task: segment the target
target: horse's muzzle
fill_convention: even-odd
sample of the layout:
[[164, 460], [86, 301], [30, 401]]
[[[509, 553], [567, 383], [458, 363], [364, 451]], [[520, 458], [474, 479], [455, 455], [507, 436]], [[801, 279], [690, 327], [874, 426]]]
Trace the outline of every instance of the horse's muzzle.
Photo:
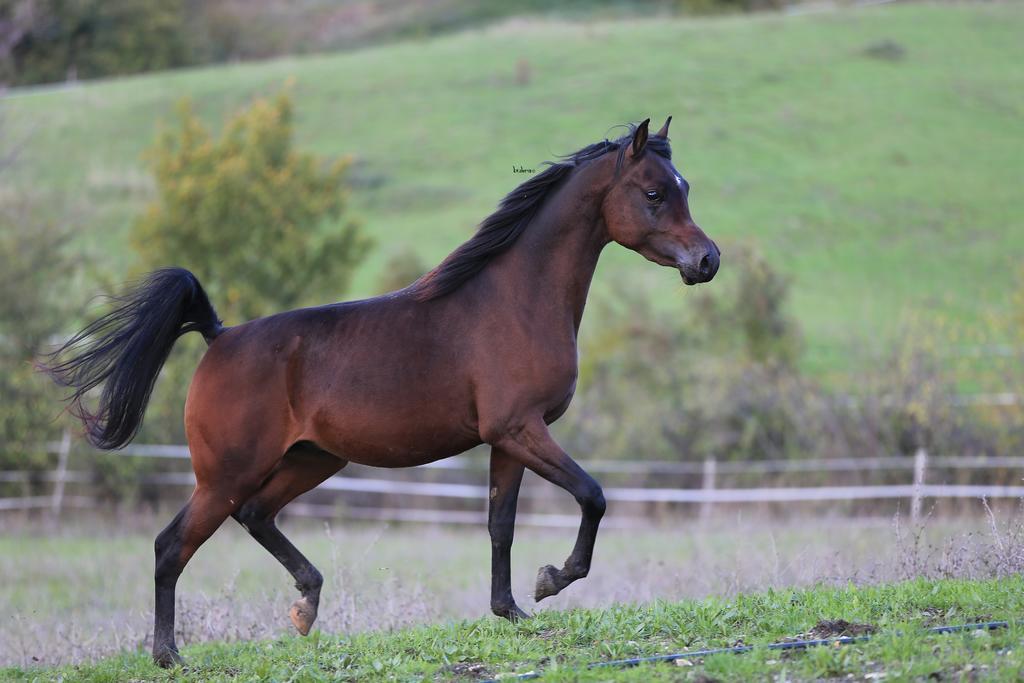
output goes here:
[[704, 253], [699, 260], [686, 262], [681, 261], [678, 267], [682, 278], [685, 284], [690, 285], [707, 282], [713, 279], [719, 268], [720, 262], [720, 253], [717, 248], [712, 244], [711, 248]]

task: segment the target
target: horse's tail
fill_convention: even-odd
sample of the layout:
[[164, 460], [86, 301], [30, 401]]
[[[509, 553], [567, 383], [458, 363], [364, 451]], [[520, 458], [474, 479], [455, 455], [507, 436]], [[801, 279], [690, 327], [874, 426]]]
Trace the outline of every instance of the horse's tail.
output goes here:
[[[60, 385], [74, 389], [68, 398], [70, 412], [84, 423], [88, 440], [99, 449], [117, 449], [127, 444], [137, 433], [158, 375], [178, 337], [190, 331], [199, 331], [210, 344], [224, 329], [197, 278], [189, 271], [179, 268], [169, 268], [152, 272], [122, 297], [112, 297], [116, 308], [90, 324], [52, 353], [38, 366]], [[98, 408], [93, 412], [84, 405], [85, 394], [102, 384]]]

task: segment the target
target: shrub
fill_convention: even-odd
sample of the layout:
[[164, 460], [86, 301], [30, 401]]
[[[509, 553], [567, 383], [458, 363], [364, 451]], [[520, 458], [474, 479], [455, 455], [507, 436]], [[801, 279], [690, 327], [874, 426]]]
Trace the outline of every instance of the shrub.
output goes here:
[[[698, 292], [686, 312], [672, 317], [653, 313], [641, 295], [615, 312], [603, 301], [605, 326], [584, 341], [579, 393], [561, 431], [569, 451], [584, 459], [753, 460], [810, 457], [856, 457], [870, 455], [909, 455], [922, 446], [934, 454], [1005, 454], [1019, 451], [1024, 444], [1024, 425], [1019, 407], [975, 404], [965, 395], [949, 355], [956, 346], [948, 331], [932, 325], [911, 325], [906, 334], [841, 390], [821, 384], [800, 371], [800, 332], [787, 311], [788, 285], [763, 258], [729, 247], [734, 278]], [[991, 371], [1005, 387], [1020, 386], [1021, 371], [1018, 357], [1013, 355]]]
[[238, 322], [307, 303], [321, 302], [324, 296], [337, 300], [347, 289], [354, 271], [371, 244], [357, 225], [345, 219], [347, 159], [328, 161], [293, 148], [293, 110], [289, 95], [281, 94], [271, 100], [260, 99], [228, 121], [221, 137], [215, 138], [185, 101], [179, 106], [177, 128], [165, 130], [149, 153], [158, 195], [134, 228], [133, 239], [143, 270], [178, 264], [197, 273], [219, 313], [229, 322]]
[[428, 268], [418, 254], [410, 247], [406, 245], [392, 252], [386, 261], [377, 280], [376, 290], [380, 295], [402, 289], [418, 279], [427, 272]]
[[[292, 106], [287, 93], [271, 99], [261, 99], [230, 119], [219, 137], [213, 135], [186, 102], [179, 106], [177, 125], [162, 132], [148, 155], [155, 175], [157, 196], [134, 227], [132, 237], [142, 271], [175, 265], [187, 268], [197, 274], [218, 312], [228, 325], [304, 305], [341, 299], [348, 287], [353, 273], [371, 246], [360, 227], [345, 217], [347, 159], [327, 160], [293, 149]], [[154, 441], [183, 443], [181, 414], [188, 384], [204, 344], [196, 334], [180, 340], [162, 374], [147, 415], [142, 438]]]
[[[68, 309], [68, 291], [77, 266], [62, 249], [70, 234], [69, 229], [43, 218], [37, 202], [31, 195], [21, 193], [17, 195], [0, 194], [0, 306], [0, 396], [4, 397], [0, 417], [0, 469], [45, 469], [49, 459], [42, 445], [58, 436], [60, 430], [58, 392], [47, 379], [35, 373], [33, 363], [38, 354], [44, 350], [52, 336], [58, 333]], [[0, 161], [0, 178], [8, 169]]]
[[15, 0], [0, 7], [0, 24], [5, 24], [10, 34], [6, 39], [8, 55], [0, 54], [0, 81], [7, 80], [17, 85], [142, 72], [182, 66], [191, 62], [183, 0]]

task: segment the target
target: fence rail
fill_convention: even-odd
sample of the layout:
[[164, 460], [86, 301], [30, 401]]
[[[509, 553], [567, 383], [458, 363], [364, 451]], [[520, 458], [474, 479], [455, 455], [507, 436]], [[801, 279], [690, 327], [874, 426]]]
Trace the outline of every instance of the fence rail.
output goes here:
[[[888, 469], [897, 470], [912, 470], [915, 466], [914, 458], [904, 456], [867, 456], [854, 458], [771, 459], [751, 461], [717, 461], [717, 471], [721, 474], [855, 471]], [[586, 470], [593, 473], [654, 474], [701, 474], [705, 465], [701, 462], [651, 461], [595, 461], [580, 461]], [[954, 469], [987, 469], [1024, 468], [1024, 456], [958, 455], [928, 456], [929, 466]], [[190, 453], [186, 445], [131, 444], [117, 452], [122, 455], [153, 458], [190, 459]], [[486, 471], [487, 463], [451, 458], [421, 465], [419, 468], [476, 471]], [[59, 453], [63, 442], [52, 442], [45, 445], [49, 453]]]
[[[1024, 498], [1024, 486], [976, 484], [927, 484], [926, 479], [929, 469], [965, 470], [1024, 469], [1024, 456], [928, 456], [922, 449], [913, 457], [886, 456], [858, 458], [775, 460], [744, 462], [708, 460], [701, 462], [592, 461], [580, 464], [594, 474], [656, 476], [700, 476], [700, 487], [649, 487], [607, 486], [604, 495], [610, 501], [649, 504], [698, 504], [701, 519], [707, 518], [716, 504], [784, 503], [900, 499], [909, 499], [912, 518], [919, 516], [923, 499], [986, 498]], [[423, 465], [424, 469], [463, 472], [481, 483], [419, 481], [357, 476], [334, 476], [319, 486], [320, 491], [376, 494], [438, 499], [487, 500], [489, 490], [483, 477], [488, 463], [479, 460], [456, 458]], [[68, 469], [70, 438], [67, 434], [61, 441], [48, 445], [49, 451], [58, 455], [58, 469], [40, 474], [21, 471], [0, 471], [0, 483], [43, 481], [54, 484], [52, 495], [0, 499], [0, 511], [46, 509], [58, 514], [62, 506], [86, 507], [94, 505], [88, 496], [64, 496], [65, 484], [89, 484], [91, 474]], [[720, 476], [743, 474], [797, 474], [908, 470], [909, 483], [877, 485], [786, 486], [734, 488], [718, 486]], [[289, 513], [316, 516], [344, 515], [351, 518], [476, 524], [486, 519], [483, 510], [424, 509], [388, 506], [339, 508], [333, 505], [299, 501], [289, 507]], [[138, 444], [120, 451], [125, 456], [150, 458], [189, 459], [186, 446]], [[192, 472], [165, 472], [141, 476], [140, 483], [167, 486], [192, 486], [195, 482]], [[579, 521], [572, 515], [524, 514], [519, 517], [523, 523], [544, 526], [573, 526]], [[525, 490], [520, 498], [551, 500], [557, 492]], [[627, 527], [640, 518], [619, 520]]]

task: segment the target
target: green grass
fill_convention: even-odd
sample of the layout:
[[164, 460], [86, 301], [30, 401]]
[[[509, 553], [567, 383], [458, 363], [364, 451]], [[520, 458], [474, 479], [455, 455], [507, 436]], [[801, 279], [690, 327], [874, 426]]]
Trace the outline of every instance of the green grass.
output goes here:
[[[812, 516], [768, 521], [736, 512], [702, 525], [681, 520], [644, 529], [603, 529], [590, 576], [538, 605], [530, 598], [538, 565], [561, 562], [571, 545], [574, 531], [519, 527], [513, 554], [513, 590], [520, 605], [537, 619], [515, 629], [489, 617], [489, 544], [483, 527], [458, 529], [417, 525], [345, 524], [320, 525], [285, 519], [284, 530], [326, 577], [317, 625], [321, 651], [311, 653], [309, 640], [295, 639], [286, 611], [297, 595], [288, 573], [236, 525], [228, 524], [197, 552], [178, 583], [177, 639], [194, 663], [207, 662], [192, 673], [197, 680], [240, 667], [242, 681], [292, 658], [320, 657], [323, 669], [343, 658], [349, 675], [401, 656], [402, 681], [446, 663], [429, 648], [454, 648], [447, 661], [483, 665], [489, 673], [574, 662], [687, 650], [736, 642], [762, 643], [803, 633], [825, 618], [867, 622], [886, 630], [912, 620], [959, 621], [1020, 615], [1019, 583], [946, 583], [933, 594], [921, 587], [854, 590], [847, 586], [896, 584], [915, 578], [987, 580], [1021, 573], [1020, 516], [1001, 517], [994, 523], [968, 516], [932, 519], [926, 528], [895, 530], [892, 520]], [[167, 517], [137, 515], [116, 520], [88, 517], [69, 520], [56, 532], [38, 524], [4, 526], [0, 545], [0, 605], [6, 606], [0, 625], [0, 667], [22, 667], [33, 675], [53, 677], [71, 672], [107, 672], [112, 680], [155, 676], [145, 659], [152, 633], [152, 539]], [[772, 604], [790, 605], [776, 615]]]
[[[890, 680], [962, 679], [1017, 680], [1024, 672], [1023, 630], [1016, 627], [997, 632], [927, 635], [922, 629], [933, 625], [1016, 618], [1024, 609], [1024, 579], [1018, 577], [987, 581], [915, 581], [885, 586], [778, 590], [728, 599], [711, 599], [542, 614], [516, 626], [492, 618], [339, 638], [315, 632], [309, 637], [237, 644], [206, 644], [183, 649], [191, 668], [164, 673], [153, 666], [145, 653], [129, 654], [89, 665], [51, 669], [0, 671], [1, 678], [15, 681], [48, 680], [116, 681], [125, 680], [278, 680], [282, 681], [373, 680], [403, 681], [473, 679], [509, 672], [544, 671], [544, 681], [720, 680], [725, 681], [778, 680], [864, 679], [865, 673]], [[803, 653], [782, 653], [759, 649], [744, 655], [715, 655], [686, 666], [659, 664], [628, 670], [584, 670], [589, 662], [743, 644], [760, 645], [803, 636], [823, 620], [837, 619], [872, 625], [880, 631], [869, 642], [845, 647], [822, 647]]]
[[[537, 604], [530, 599], [538, 566], [562, 561], [571, 547], [575, 529], [540, 529], [519, 525], [513, 557], [513, 591], [527, 612], [607, 607], [615, 603], [689, 599], [758, 591], [769, 587], [814, 585], [826, 581], [892, 581], [935, 571], [939, 559], [902, 546], [889, 520], [835, 520], [826, 528], [807, 519], [758, 524], [731, 515], [720, 523], [700, 525], [681, 520], [644, 529], [614, 529], [615, 510], [600, 537], [590, 575], [556, 597]], [[174, 512], [154, 516], [143, 515], [115, 522], [98, 516], [66, 521], [58, 533], [33, 525], [0, 532], [0, 604], [6, 607], [0, 626], [0, 666], [36, 664], [43, 667], [96, 660], [144, 645], [152, 627], [152, 541]], [[326, 577], [317, 627], [330, 634], [382, 631], [489, 615], [489, 544], [484, 526], [457, 528], [348, 523], [325, 526], [290, 518], [282, 523], [287, 535]], [[210, 641], [267, 640], [292, 632], [286, 611], [295, 597], [294, 582], [274, 559], [234, 523], [228, 523], [198, 551], [178, 583], [178, 626], [182, 644]], [[987, 540], [957, 555], [955, 576], [990, 577], [984, 562], [994, 560], [995, 542]], [[928, 542], [943, 548], [970, 533], [986, 533], [974, 520], [948, 520], [928, 533]], [[575, 515], [571, 498], [561, 510]]]
[[[359, 160], [352, 206], [379, 245], [356, 279], [354, 295], [372, 294], [381, 266], [395, 249], [410, 244], [433, 264], [471, 233], [475, 225], [522, 177], [512, 174], [512, 165], [532, 166], [601, 138], [613, 124], [674, 114], [673, 137], [677, 165], [692, 183], [693, 214], [712, 236], [726, 244], [722, 278], [729, 279], [729, 245], [752, 243], [793, 279], [793, 310], [806, 332], [809, 367], [840, 371], [892, 338], [909, 316], [938, 316], [969, 327], [1006, 312], [1024, 246], [1021, 116], [1024, 111], [1024, 6], [1014, 3], [900, 5], [795, 17], [775, 15], [566, 23], [529, 19], [489, 29], [344, 53], [183, 71], [99, 82], [57, 92], [19, 93], [4, 101], [6, 123], [15, 138], [30, 131], [20, 181], [66, 209], [82, 232], [76, 246], [115, 282], [133, 266], [124, 236], [150, 194], [140, 156], [179, 97], [189, 96], [210, 122], [293, 79], [301, 146], [328, 155], [352, 154]], [[623, 282], [647, 292], [664, 312], [680, 306], [679, 278], [616, 246], [605, 252], [593, 295], [613, 300]], [[899, 44], [902, 59], [870, 57], [865, 49], [886, 41]], [[520, 57], [530, 64], [530, 83], [517, 86], [514, 75]]]

